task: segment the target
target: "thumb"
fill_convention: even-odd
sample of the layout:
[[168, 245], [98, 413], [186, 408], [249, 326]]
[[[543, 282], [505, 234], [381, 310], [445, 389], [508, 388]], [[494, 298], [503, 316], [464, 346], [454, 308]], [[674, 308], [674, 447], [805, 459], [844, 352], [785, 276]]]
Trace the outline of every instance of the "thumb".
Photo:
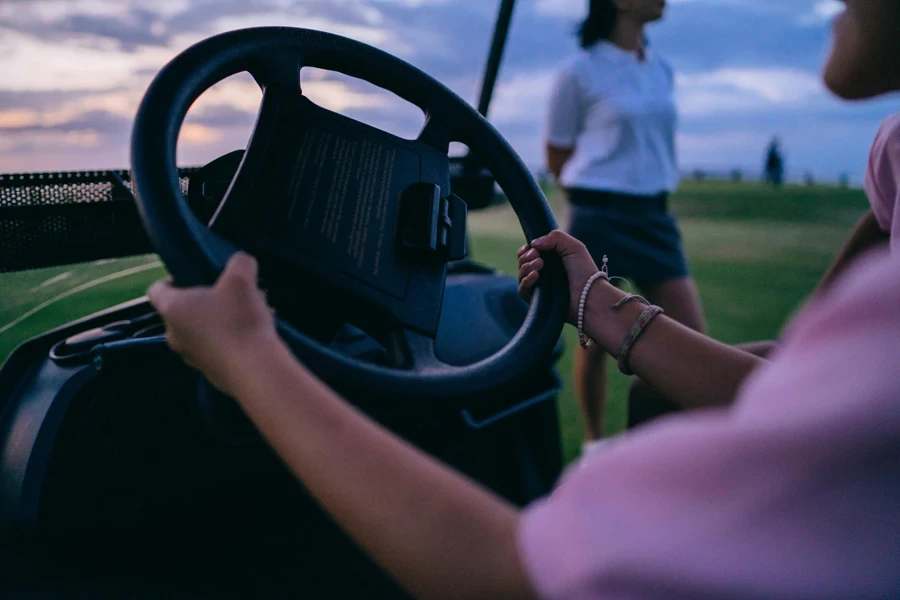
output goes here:
[[178, 292], [168, 280], [160, 280], [151, 285], [147, 292], [148, 299], [150, 303], [161, 315], [165, 315], [169, 310]]
[[551, 251], [555, 252], [561, 256], [566, 256], [573, 253], [573, 244], [578, 241], [559, 230], [554, 230], [548, 234], [532, 241], [531, 246], [540, 251]]
[[236, 252], [229, 260], [220, 277], [217, 285], [225, 286], [236, 285], [243, 287], [251, 287], [256, 288], [258, 281], [258, 262], [251, 256], [243, 252]]

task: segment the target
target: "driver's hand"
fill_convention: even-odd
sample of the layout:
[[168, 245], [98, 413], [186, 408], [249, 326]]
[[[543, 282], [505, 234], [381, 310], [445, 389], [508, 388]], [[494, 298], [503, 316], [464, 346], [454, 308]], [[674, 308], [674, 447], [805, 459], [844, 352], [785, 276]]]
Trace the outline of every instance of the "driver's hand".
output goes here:
[[568, 278], [571, 303], [568, 320], [572, 324], [576, 323], [579, 299], [585, 284], [590, 277], [598, 271], [596, 264], [582, 242], [559, 230], [555, 230], [547, 235], [534, 240], [529, 247], [528, 243], [518, 250], [518, 271], [519, 293], [522, 298], [530, 302], [533, 290], [539, 279], [544, 262], [539, 253], [555, 252], [561, 256]]
[[255, 260], [247, 254], [237, 253], [231, 259], [214, 287], [177, 288], [167, 281], [156, 282], [148, 291], [149, 300], [167, 324], [167, 343], [176, 352], [182, 356], [186, 363], [200, 370], [212, 384], [227, 394], [234, 395], [231, 389], [235, 376], [241, 369], [242, 359], [247, 352], [259, 351], [266, 352], [280, 341], [275, 329], [273, 311], [268, 307], [264, 294], [257, 286], [258, 267]]

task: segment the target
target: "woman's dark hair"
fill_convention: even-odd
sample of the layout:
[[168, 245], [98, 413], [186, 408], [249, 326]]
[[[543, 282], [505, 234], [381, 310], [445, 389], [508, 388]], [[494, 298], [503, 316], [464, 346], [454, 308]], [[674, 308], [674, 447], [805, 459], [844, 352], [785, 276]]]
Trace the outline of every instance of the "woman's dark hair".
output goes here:
[[578, 32], [581, 48], [587, 49], [599, 41], [609, 39], [617, 23], [618, 12], [614, 0], [590, 0], [588, 17], [579, 25]]

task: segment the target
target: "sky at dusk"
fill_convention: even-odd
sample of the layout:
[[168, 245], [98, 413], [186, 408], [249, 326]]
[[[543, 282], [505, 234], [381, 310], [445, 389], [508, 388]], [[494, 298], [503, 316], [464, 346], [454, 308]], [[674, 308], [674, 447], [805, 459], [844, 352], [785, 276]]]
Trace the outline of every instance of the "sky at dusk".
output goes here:
[[[364, 41], [399, 56], [428, 72], [474, 104], [499, 0], [0, 0], [0, 172], [21, 171], [127, 168], [131, 123], [141, 96], [157, 70], [180, 51], [211, 34], [255, 25], [285, 25], [322, 29]], [[779, 135], [787, 154], [788, 168], [796, 176], [808, 170], [826, 180], [846, 171], [858, 184], [869, 145], [880, 119], [900, 107], [897, 96], [861, 104], [845, 104], [831, 97], [820, 83], [819, 68], [828, 48], [830, 22], [840, 5], [836, 0], [670, 0], [667, 19], [648, 30], [652, 46], [666, 57], [677, 72], [677, 99], [681, 116], [679, 155], [683, 168], [758, 170], [769, 137]], [[577, 50], [573, 27], [586, 9], [586, 0], [519, 0], [490, 118], [531, 167], [541, 166], [541, 120], [553, 72], [561, 60]], [[181, 164], [198, 164], [246, 144], [261, 95], [250, 76], [236, 76], [211, 89], [192, 109], [178, 144]], [[417, 110], [371, 87], [324, 72], [304, 72], [303, 91], [319, 104], [401, 135], [414, 136], [423, 119]]]

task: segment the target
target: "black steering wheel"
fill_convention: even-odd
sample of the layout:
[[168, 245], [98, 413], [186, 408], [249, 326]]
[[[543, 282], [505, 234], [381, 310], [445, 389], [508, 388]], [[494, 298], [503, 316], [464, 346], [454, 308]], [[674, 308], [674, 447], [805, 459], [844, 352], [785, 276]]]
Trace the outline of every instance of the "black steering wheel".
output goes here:
[[[137, 114], [132, 137], [132, 175], [139, 209], [151, 240], [178, 286], [210, 285], [219, 277], [229, 257], [241, 247], [294, 269], [295, 277], [320, 284], [340, 291], [357, 310], [404, 332], [405, 356], [396, 368], [376, 365], [340, 354], [279, 318], [278, 331], [297, 357], [322, 379], [344, 393], [376, 393], [410, 405], [435, 401], [454, 406], [524, 375], [539, 361], [546, 360], [557, 342], [569, 307], [568, 283], [560, 259], [550, 255], [523, 325], [510, 342], [493, 355], [472, 365], [449, 365], [436, 358], [433, 341], [439, 320], [448, 260], [458, 257], [465, 244], [465, 204], [450, 193], [449, 144], [462, 141], [481, 159], [509, 198], [529, 242], [557, 227], [545, 196], [513, 149], [486, 120], [444, 85], [400, 59], [362, 43], [319, 31], [282, 27], [265, 27], [234, 31], [209, 38], [184, 51], [161, 70], [148, 89]], [[263, 89], [263, 100], [248, 148], [210, 227], [194, 218], [179, 187], [175, 157], [177, 136], [190, 105], [207, 89], [228, 76], [248, 71]], [[405, 140], [315, 105], [301, 94], [299, 70], [306, 65], [357, 77], [396, 94], [424, 111], [427, 121], [416, 140]]]

